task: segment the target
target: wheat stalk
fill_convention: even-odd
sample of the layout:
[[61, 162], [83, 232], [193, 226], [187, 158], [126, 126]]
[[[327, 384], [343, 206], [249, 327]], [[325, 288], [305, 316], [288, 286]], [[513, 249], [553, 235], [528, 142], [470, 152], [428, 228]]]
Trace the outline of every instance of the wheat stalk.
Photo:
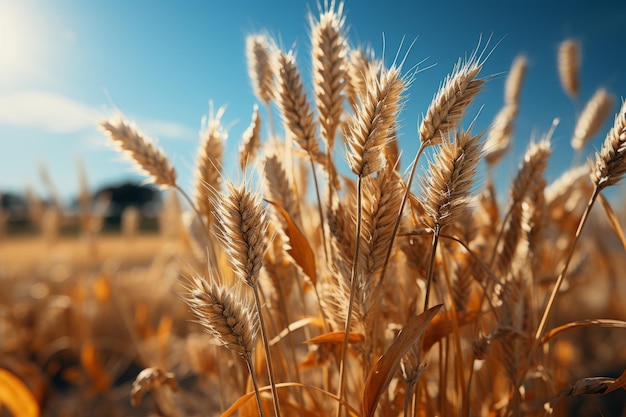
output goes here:
[[344, 30], [345, 19], [343, 15], [343, 5], [341, 1], [336, 9], [334, 2], [320, 15], [318, 20], [310, 15], [311, 32], [314, 92], [320, 125], [321, 135], [325, 142], [327, 154], [331, 156], [336, 132], [343, 112], [344, 90], [346, 83], [344, 74], [346, 70], [347, 48]]
[[626, 172], [626, 162], [624, 157], [626, 154], [626, 101], [623, 101], [620, 109], [615, 118], [614, 124], [608, 133], [606, 137], [600, 152], [596, 152], [595, 165], [590, 174], [592, 181], [596, 187], [602, 189], [608, 186], [616, 184]]
[[601, 88], [596, 91], [583, 110], [576, 123], [573, 136], [571, 140], [571, 146], [576, 150], [582, 150], [588, 142], [598, 131], [608, 116], [613, 106], [613, 98], [605, 89]]
[[248, 66], [248, 73], [252, 83], [254, 95], [265, 104], [269, 104], [274, 97], [273, 90], [274, 75], [271, 66], [271, 61], [270, 44], [265, 34], [255, 34], [246, 37], [246, 55]]
[[594, 204], [602, 190], [607, 187], [618, 183], [626, 171], [626, 120], [626, 101], [623, 101], [622, 106], [616, 116], [613, 127], [609, 131], [606, 137], [601, 151], [596, 153], [596, 159], [595, 164], [591, 171], [590, 176], [594, 187], [584, 212], [579, 222], [571, 245], [560, 272], [553, 287], [536, 330], [534, 339], [524, 367], [515, 386], [515, 391], [522, 384], [530, 365], [533, 356], [540, 345], [540, 341], [555, 303], [558, 294], [566, 275], [582, 231], [588, 219]]
[[245, 171], [248, 165], [255, 159], [257, 151], [260, 146], [261, 140], [261, 119], [257, 105], [254, 105], [251, 123], [242, 135], [242, 143], [239, 152], [239, 162], [241, 170]]
[[466, 62], [459, 61], [455, 66], [451, 74], [445, 79], [443, 84], [433, 99], [419, 128], [420, 142], [426, 146], [438, 144], [445, 138], [450, 130], [456, 127], [466, 109], [481, 89], [485, 80], [476, 78], [481, 70], [483, 64], [474, 53]]
[[484, 145], [485, 159], [488, 165], [492, 166], [499, 162], [510, 146], [511, 137], [514, 127], [514, 122], [518, 112], [521, 87], [526, 74], [527, 64], [527, 59], [523, 56], [518, 56], [513, 63], [505, 83], [504, 92], [504, 99], [505, 105], [496, 116], [491, 125], [487, 138]]
[[122, 151], [134, 162], [137, 169], [141, 172], [149, 176], [152, 182], [157, 185], [161, 185], [167, 187], [176, 187], [177, 173], [163, 152], [152, 143], [154, 142], [121, 117], [116, 117], [100, 122], [100, 126], [109, 136], [112, 141], [117, 145], [118, 149]]
[[505, 217], [499, 235], [495, 238], [494, 251], [490, 265], [494, 265], [494, 259], [496, 268], [500, 273], [505, 274], [512, 261], [521, 236], [522, 218], [522, 204], [529, 195], [536, 194], [536, 190], [544, 184], [543, 174], [547, 166], [548, 160], [551, 154], [549, 135], [538, 143], [531, 143], [528, 148], [521, 164], [510, 191], [511, 195], [511, 205]]
[[207, 225], [211, 224], [214, 218], [213, 212], [214, 208], [213, 201], [211, 195], [220, 191], [221, 173], [224, 145], [228, 135], [221, 122], [221, 118], [224, 114], [225, 108], [221, 107], [214, 113], [211, 104], [208, 118], [204, 124], [203, 130], [200, 134], [200, 141], [197, 153], [197, 158], [195, 174], [194, 201], [196, 207], [203, 217], [207, 221]]
[[379, 170], [384, 165], [383, 149], [387, 142], [394, 137], [396, 119], [401, 107], [402, 94], [405, 87], [405, 83], [400, 74], [400, 68], [392, 67], [388, 69], [371, 68], [368, 74], [369, 84], [365, 95], [361, 97], [358, 109], [347, 125], [345, 136], [348, 144], [348, 163], [353, 173], [361, 178], [365, 177]]
[[226, 182], [226, 195], [217, 200], [213, 199], [216, 206], [217, 230], [217, 235], [223, 246], [229, 261], [232, 266], [236, 276], [249, 286], [254, 287], [258, 284], [259, 275], [263, 262], [263, 258], [267, 248], [266, 236], [268, 227], [268, 222], [265, 209], [260, 205], [258, 197], [245, 188], [245, 184], [236, 187], [232, 182]]
[[512, 64], [505, 83], [504, 94], [504, 100], [506, 105], [519, 107], [520, 101], [520, 94], [522, 85], [526, 74], [528, 63], [526, 57], [522, 55], [516, 57]]
[[432, 227], [434, 231], [429, 265], [427, 275], [427, 284], [424, 305], [424, 312], [428, 309], [430, 291], [435, 257], [441, 230], [453, 223], [463, 212], [467, 206], [474, 177], [481, 155], [481, 149], [479, 145], [480, 135], [473, 136], [469, 131], [458, 130], [453, 143], [447, 141], [443, 142], [439, 151], [433, 161], [429, 163], [429, 176], [422, 183], [424, 206], [427, 215], [432, 223]]
[[426, 117], [422, 121], [419, 129], [420, 139], [420, 145], [411, 165], [411, 169], [394, 228], [392, 240], [386, 254], [381, 271], [381, 282], [383, 281], [384, 275], [391, 256], [392, 247], [413, 182], [420, 156], [427, 147], [441, 142], [444, 135], [457, 125], [466, 109], [480, 90], [485, 80], [476, 79], [482, 67], [482, 63], [477, 55], [476, 50], [463, 65], [460, 60], [455, 66], [452, 73], [445, 79], [443, 84], [429, 106]]
[[[355, 241], [360, 242], [362, 222], [362, 182], [364, 178], [379, 170], [385, 163], [383, 148], [395, 130], [396, 119], [401, 106], [402, 94], [406, 84], [400, 75], [400, 68], [393, 66], [387, 70], [377, 71], [372, 70], [368, 75], [369, 79], [368, 89], [365, 96], [360, 98], [358, 109], [348, 125], [346, 136], [348, 144], [348, 163], [353, 173], [357, 175], [356, 206], [356, 224]], [[345, 382], [345, 372], [348, 338], [354, 301], [356, 292], [360, 244], [355, 244], [350, 283], [350, 292], [346, 316], [338, 392], [338, 397], [342, 399]], [[342, 406], [338, 403], [337, 416], [341, 413]]]
[[484, 145], [485, 157], [486, 162], [490, 167], [498, 163], [508, 150], [511, 142], [511, 137], [514, 127], [514, 122], [517, 115], [517, 107], [510, 105], [506, 105], [499, 111], [491, 125]]
[[264, 415], [261, 399], [254, 367], [252, 353], [256, 345], [256, 341], [259, 330], [259, 316], [239, 287], [226, 286], [213, 277], [210, 282], [203, 278], [196, 276], [188, 281], [188, 292], [185, 299], [198, 321], [205, 331], [218, 340], [221, 345], [232, 350], [244, 359], [248, 368], [254, 386], [259, 414]]
[[281, 51], [277, 51], [274, 63], [278, 81], [276, 89], [277, 98], [285, 126], [289, 134], [303, 150], [307, 152], [313, 177], [317, 199], [321, 233], [324, 250], [324, 256], [328, 257], [323, 211], [314, 161], [326, 161], [326, 158], [319, 148], [316, 134], [317, 124], [307, 98], [295, 60], [295, 56], [292, 51], [285, 53]]
[[580, 47], [578, 43], [571, 39], [567, 39], [560, 44], [558, 54], [558, 70], [561, 83], [563, 88], [568, 95], [573, 98], [577, 97], [579, 92], [579, 87], [580, 53]]
[[277, 77], [277, 82], [275, 94], [283, 117], [285, 128], [298, 145], [310, 155], [315, 157], [321, 154], [317, 140], [316, 133], [317, 125], [303, 86], [293, 51], [285, 53], [281, 51], [277, 51], [274, 60], [274, 71]]
[[186, 296], [186, 301], [196, 316], [200, 325], [222, 345], [232, 350], [240, 356], [250, 358], [255, 347], [259, 328], [259, 322], [257, 314], [245, 295], [239, 290], [233, 291], [233, 287], [220, 284], [216, 279], [207, 280], [196, 276], [189, 280], [189, 292]]
[[268, 336], [262, 313], [262, 306], [258, 284], [260, 272], [268, 245], [266, 238], [269, 225], [265, 208], [261, 206], [258, 196], [247, 190], [244, 183], [238, 187], [230, 182], [226, 182], [226, 195], [222, 197], [216, 207], [216, 215], [218, 222], [218, 236], [235, 274], [241, 281], [252, 288], [260, 325], [261, 334], [264, 345], [267, 365], [276, 416], [280, 417], [280, 409], [276, 386], [276, 381], [272, 359], [269, 347]]

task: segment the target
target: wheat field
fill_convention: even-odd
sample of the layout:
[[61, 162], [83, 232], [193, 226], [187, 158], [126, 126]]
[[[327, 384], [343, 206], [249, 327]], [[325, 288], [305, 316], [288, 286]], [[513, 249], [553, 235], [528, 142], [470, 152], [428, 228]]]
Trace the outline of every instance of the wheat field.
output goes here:
[[[571, 146], [580, 152], [596, 134], [606, 138], [591, 160], [572, 164], [556, 181], [548, 182], [544, 175], [553, 154], [552, 129], [530, 142], [504, 195], [497, 194], [495, 170], [511, 147], [528, 63], [520, 54], [502, 80], [482, 72], [491, 47], [479, 46], [453, 67], [419, 120], [417, 153], [402, 167], [398, 120], [417, 69], [398, 59], [389, 65], [366, 48], [349, 45], [342, 5], [333, 3], [310, 18], [312, 79], [303, 79], [296, 55], [263, 32], [248, 35], [245, 53], [257, 102], [237, 155], [224, 155], [227, 132], [222, 107], [211, 112], [198, 143], [194, 188], [182, 188], [169, 157], [121, 113], [100, 122], [101, 133], [165, 196], [158, 233], [140, 233], [137, 212], [124, 212], [119, 233], [102, 233], [102, 214], [86, 186], [81, 191], [77, 238], [58, 233], [65, 215], [59, 205], [45, 211], [33, 196], [28, 212], [40, 232], [32, 238], [3, 234], [0, 247], [0, 416], [73, 415], [234, 416], [465, 416], [626, 415], [626, 285], [621, 273], [626, 270], [626, 239], [620, 225], [625, 211], [603, 195], [620, 182], [626, 170], [626, 105], [601, 88], [578, 115]], [[471, 110], [488, 83], [504, 82], [503, 106], [485, 132], [476, 130]], [[575, 99], [580, 81], [579, 44], [566, 39], [557, 53], [563, 92]], [[222, 167], [235, 159], [239, 167], [238, 181], [227, 177]], [[605, 119], [615, 117], [608, 132], [599, 131]]]

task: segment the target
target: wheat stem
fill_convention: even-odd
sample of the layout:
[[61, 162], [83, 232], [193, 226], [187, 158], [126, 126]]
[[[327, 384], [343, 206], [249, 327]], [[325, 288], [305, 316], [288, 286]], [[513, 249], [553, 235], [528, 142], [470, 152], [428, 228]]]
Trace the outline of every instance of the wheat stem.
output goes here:
[[259, 412], [259, 417], [264, 417], [262, 402], [258, 385], [256, 373], [254, 369], [253, 362], [251, 357], [247, 356], [245, 359], [253, 385], [255, 393], [255, 396]]
[[313, 159], [313, 155], [309, 154], [309, 158], [315, 190], [317, 202], [317, 206], [320, 219], [320, 229], [322, 236], [322, 240], [324, 252], [324, 258], [327, 265], [329, 261], [328, 256], [328, 249], [326, 239], [325, 224], [322, 205], [319, 189], [318, 181]]
[[551, 312], [554, 306], [555, 301], [568, 270], [568, 268], [576, 248], [577, 243], [584, 227], [589, 217], [592, 208], [600, 192], [598, 185], [594, 185], [594, 189], [583, 214], [579, 222], [575, 235], [564, 264], [552, 290], [535, 334], [529, 353], [526, 358], [526, 362], [514, 388], [514, 392], [518, 391], [521, 386], [530, 367], [532, 358], [540, 345], [541, 337], [544, 331]]
[[208, 235], [209, 228], [202, 215], [198, 209], [189, 195], [177, 184], [173, 187], [180, 193], [190, 206], [194, 212], [195, 215], [202, 226], [203, 232], [201, 234], [203, 241], [204, 246], [207, 248], [207, 259], [209, 266], [212, 265], [217, 266], [217, 255], [214, 246], [210, 244], [210, 239]]
[[259, 293], [259, 289], [257, 285], [252, 286], [254, 297], [259, 319], [261, 337], [264, 346], [266, 361], [268, 372], [274, 407], [276, 417], [281, 417], [280, 409], [276, 386], [276, 382], [268, 338], [266, 327], [262, 312], [262, 307]]
[[[345, 373], [348, 348], [348, 338], [350, 330], [352, 312], [356, 290], [357, 276], [360, 242], [362, 215], [362, 178], [360, 175], [357, 180], [357, 188], [356, 192], [357, 196], [356, 207], [356, 240], [353, 259], [350, 283], [350, 289], [347, 313], [345, 320], [345, 329], [341, 352], [340, 373], [339, 379], [338, 398], [343, 398], [345, 383]], [[338, 403], [337, 413], [337, 417], [341, 416], [341, 403]]]
[[416, 385], [417, 379], [415, 380], [406, 381], [405, 394], [404, 403], [403, 408], [405, 417], [412, 417], [414, 411], [411, 405], [415, 387]]
[[431, 248], [431, 254], [429, 262], [428, 270], [427, 275], [427, 283], [426, 292], [423, 311], [426, 311], [428, 309], [429, 299], [434, 269], [434, 264], [439, 238], [440, 230], [440, 226], [437, 222], [434, 227], [432, 243]]

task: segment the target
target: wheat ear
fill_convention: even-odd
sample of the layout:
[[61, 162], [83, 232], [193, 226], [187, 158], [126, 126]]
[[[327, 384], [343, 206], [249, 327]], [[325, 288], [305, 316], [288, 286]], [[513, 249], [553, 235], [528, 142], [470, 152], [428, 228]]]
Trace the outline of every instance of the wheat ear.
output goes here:
[[266, 36], [262, 34], [248, 35], [246, 41], [246, 56], [248, 67], [248, 73], [251, 80], [254, 93], [259, 100], [265, 104], [269, 104], [273, 98], [273, 87], [274, 75], [271, 67], [270, 50], [270, 45]]
[[537, 143], [531, 143], [526, 152], [510, 191], [511, 197], [511, 205], [503, 220], [499, 233], [495, 241], [489, 266], [494, 266], [494, 260], [496, 265], [496, 270], [504, 273], [508, 268], [512, 259], [521, 235], [522, 203], [536, 188], [538, 184], [543, 184], [543, 174], [547, 166], [548, 160], [551, 154], [550, 142], [548, 134], [546, 138]]
[[301, 77], [296, 64], [295, 57], [292, 51], [285, 53], [281, 51], [277, 51], [274, 63], [278, 80], [277, 91], [277, 98], [286, 129], [290, 135], [303, 150], [307, 152], [315, 187], [324, 254], [326, 261], [328, 256], [324, 218], [316, 171], [314, 164], [314, 160], [327, 160], [319, 148], [316, 133], [317, 125], [301, 81]]
[[249, 35], [246, 39], [246, 58], [248, 66], [248, 72], [252, 85], [255, 96], [264, 104], [267, 111], [267, 118], [269, 122], [269, 130], [272, 137], [274, 134], [274, 126], [271, 102], [274, 98], [274, 84], [275, 80], [271, 62], [271, 48], [269, 37], [265, 34]]
[[261, 119], [257, 105], [254, 105], [251, 123], [242, 135], [242, 142], [240, 149], [239, 161], [241, 170], [245, 171], [247, 167], [255, 158], [261, 142]]
[[226, 182], [226, 193], [216, 205], [216, 215], [218, 222], [217, 234], [232, 267], [236, 277], [252, 288], [260, 325], [261, 336], [263, 341], [275, 412], [276, 417], [280, 417], [280, 409], [276, 386], [276, 380], [269, 345], [269, 339], [262, 312], [262, 306], [258, 281], [265, 254], [268, 245], [266, 239], [269, 223], [265, 209], [261, 206], [258, 196], [247, 190], [244, 183], [237, 187], [230, 182]]
[[373, 63], [373, 54], [370, 50], [355, 49], [348, 52], [347, 63], [347, 70], [345, 74], [347, 78], [346, 89], [346, 96], [352, 109], [356, 111], [358, 105], [359, 97], [365, 96], [368, 84], [367, 75], [371, 72], [372, 68], [377, 65]]
[[446, 136], [459, 122], [465, 110], [479, 92], [485, 80], [476, 78], [482, 67], [482, 63], [474, 53], [465, 63], [459, 61], [455, 66], [452, 72], [445, 80], [443, 85], [438, 91], [430, 105], [419, 129], [420, 141], [428, 146], [440, 143]]
[[586, 105], [577, 121], [571, 141], [571, 146], [576, 150], [582, 150], [588, 142], [598, 131], [610, 113], [614, 102], [612, 96], [603, 88], [599, 88]]
[[333, 1], [329, 8], [320, 14], [319, 21], [310, 16], [312, 50], [314, 93], [322, 137], [326, 144], [326, 153], [331, 156], [336, 132], [339, 125], [343, 110], [345, 79], [347, 47], [344, 30], [345, 19], [343, 15], [343, 2], [339, 3], [336, 9]]
[[124, 152], [130, 159], [134, 161], [137, 169], [141, 172], [149, 176], [151, 180], [154, 184], [168, 187], [176, 187], [177, 173], [163, 152], [154, 145], [153, 141], [143, 134], [135, 127], [121, 117], [115, 117], [108, 120], [101, 121], [100, 126], [109, 136], [119, 150]]
[[430, 259], [427, 276], [427, 284], [424, 305], [424, 311], [428, 310], [428, 305], [435, 258], [440, 231], [453, 223], [463, 212], [467, 207], [475, 174], [481, 155], [481, 148], [479, 144], [480, 135], [473, 136], [469, 131], [458, 130], [454, 142], [444, 141], [433, 161], [429, 163], [429, 176], [423, 181], [422, 186], [424, 198], [424, 207], [434, 230]]
[[524, 367], [515, 386], [516, 390], [520, 387], [530, 366], [531, 359], [538, 348], [549, 317], [562, 284], [566, 275], [578, 241], [594, 204], [601, 191], [605, 188], [618, 183], [626, 171], [626, 101], [623, 101], [620, 109], [615, 118], [614, 124], [608, 133], [603, 144], [602, 150], [596, 154], [596, 160], [590, 174], [594, 188], [584, 212], [580, 220], [567, 256], [548, 299], [534, 337], [533, 342]]
[[194, 200], [197, 208], [207, 223], [207, 228], [213, 222], [214, 218], [213, 212], [214, 208], [211, 195], [220, 191], [221, 171], [224, 147], [224, 143], [228, 135], [221, 123], [221, 117], [223, 116], [225, 108], [221, 107], [214, 113], [211, 103], [208, 117], [204, 123], [204, 127], [200, 134], [200, 141], [197, 153], [197, 158], [195, 174]]
[[[360, 100], [358, 109], [348, 125], [346, 138], [348, 143], [348, 162], [352, 172], [357, 175], [356, 206], [356, 228], [355, 241], [359, 242], [361, 234], [362, 204], [362, 179], [379, 170], [385, 163], [383, 148], [395, 130], [396, 119], [401, 106], [402, 94], [405, 87], [404, 81], [400, 75], [400, 68], [393, 66], [388, 69], [382, 69], [368, 74], [370, 81], [366, 95]], [[342, 359], [340, 365], [340, 378], [337, 397], [342, 398], [345, 384], [345, 369], [347, 357], [347, 347], [353, 306], [356, 293], [357, 278], [359, 262], [359, 244], [356, 243], [354, 252], [350, 282], [350, 291], [348, 303], [342, 348]], [[337, 409], [337, 417], [341, 414], [342, 407], [340, 402]]]
[[185, 299], [198, 321], [205, 331], [218, 340], [220, 344], [232, 350], [244, 359], [248, 368], [254, 386], [259, 414], [263, 417], [263, 411], [252, 354], [255, 347], [259, 328], [259, 316], [245, 295], [241, 293], [240, 284], [233, 287], [224, 285], [217, 279], [212, 278], [210, 282], [203, 278], [197, 276], [190, 279], [187, 285], [189, 291]]
[[485, 159], [487, 163], [490, 167], [499, 162], [510, 146], [511, 137], [514, 127], [514, 122], [518, 112], [520, 93], [527, 67], [527, 59], [523, 56], [518, 56], [514, 61], [506, 80], [504, 90], [504, 99], [505, 105], [496, 116], [490, 128], [487, 138], [484, 145]]
[[592, 181], [596, 187], [602, 189], [608, 186], [616, 184], [626, 172], [626, 162], [625, 158], [626, 152], [626, 101], [623, 101], [619, 112], [615, 118], [614, 125], [608, 133], [603, 144], [601, 151], [596, 153], [596, 159], [594, 167], [591, 172], [591, 177]]
[[310, 14], [311, 36], [311, 50], [313, 66], [313, 73], [314, 93], [320, 127], [320, 133], [326, 148], [326, 159], [325, 164], [328, 175], [327, 188], [328, 201], [331, 206], [335, 191], [336, 177], [333, 162], [333, 151], [336, 133], [341, 121], [345, 96], [344, 91], [347, 83], [346, 72], [348, 50], [344, 27], [345, 21], [343, 14], [343, 1], [336, 6], [333, 0], [319, 16], [319, 20], [314, 19]]
[[580, 47], [578, 43], [571, 39], [567, 39], [560, 44], [558, 54], [558, 70], [561, 83], [564, 90], [570, 97], [575, 98], [578, 96], [579, 91], [579, 87], [580, 53]]
[[525, 56], [521, 55], [514, 59], [505, 83], [504, 94], [504, 100], [506, 105], [519, 107], [520, 103], [520, 95], [521, 89], [526, 73], [528, 64]]
[[459, 61], [451, 73], [445, 80], [443, 85], [435, 96], [419, 129], [420, 145], [411, 165], [411, 169], [394, 228], [393, 235], [381, 269], [381, 282], [383, 281], [385, 272], [390, 259], [394, 240], [401, 221], [403, 211], [410, 192], [419, 160], [426, 147], [439, 143], [444, 135], [457, 125], [465, 111], [480, 90], [486, 80], [476, 79], [482, 67], [482, 63], [474, 52], [468, 60], [463, 64]]

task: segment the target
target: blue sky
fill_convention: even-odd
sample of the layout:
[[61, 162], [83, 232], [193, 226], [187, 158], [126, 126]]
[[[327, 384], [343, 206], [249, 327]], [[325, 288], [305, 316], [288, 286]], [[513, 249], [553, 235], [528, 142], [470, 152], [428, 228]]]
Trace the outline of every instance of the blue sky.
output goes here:
[[[209, 99], [217, 106], [228, 105], [223, 120], [230, 128], [225, 162], [229, 176], [237, 178], [235, 150], [249, 121], [255, 100], [248, 78], [244, 51], [245, 35], [265, 29], [285, 46], [297, 45], [299, 64], [308, 83], [310, 66], [307, 12], [318, 10], [315, 1], [158, 1], [0, 0], [0, 190], [22, 191], [28, 184], [46, 196], [38, 174], [38, 163], [44, 163], [61, 194], [68, 197], [77, 191], [76, 158], [84, 160], [91, 188], [128, 178], [138, 179], [127, 162], [106, 146], [106, 138], [96, 129], [96, 121], [117, 107], [157, 141], [175, 163], [183, 187], [190, 189], [201, 118], [208, 113]], [[613, 114], [626, 93], [626, 56], [623, 52], [626, 3], [611, 1], [574, 1], [565, 6], [545, 1], [366, 1], [347, 0], [345, 6], [351, 44], [369, 44], [381, 55], [385, 38], [387, 62], [392, 60], [404, 37], [403, 55], [411, 41], [417, 39], [407, 56], [406, 68], [424, 61], [411, 87], [401, 118], [405, 168], [416, 149], [416, 127], [442, 80], [460, 57], [470, 54], [481, 38], [491, 37], [491, 47], [499, 43], [485, 64], [482, 74], [491, 78], [476, 102], [483, 107], [476, 125], [485, 129], [502, 105], [504, 76], [516, 54], [525, 53], [529, 62], [515, 138], [515, 149], [497, 170], [503, 182], [513, 174], [531, 135], [545, 133], [556, 116], [562, 121], [554, 133], [555, 151], [547, 177], [554, 178], [573, 161], [569, 143], [574, 126], [575, 108], [581, 108], [599, 86], [606, 87], [616, 98]], [[556, 68], [556, 54], [559, 42], [571, 36], [581, 43], [583, 54], [580, 102], [574, 105], [560, 88]], [[612, 115], [587, 151], [599, 148], [612, 120]], [[475, 105], [465, 118], [470, 123], [479, 108]]]

